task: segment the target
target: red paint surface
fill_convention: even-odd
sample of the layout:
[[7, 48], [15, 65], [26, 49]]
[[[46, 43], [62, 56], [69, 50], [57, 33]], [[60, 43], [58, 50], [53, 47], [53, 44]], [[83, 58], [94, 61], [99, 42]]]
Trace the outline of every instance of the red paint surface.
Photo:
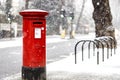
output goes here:
[[[45, 17], [48, 13], [49, 12], [39, 10], [35, 11], [36, 10], [32, 11], [23, 11], [19, 13], [23, 16], [23, 66], [28, 67], [33, 67], [31, 68], [40, 67], [45, 67], [46, 65], [46, 21]], [[35, 38], [35, 28], [39, 28], [41, 31], [39, 35], [41, 35], [41, 38]]]

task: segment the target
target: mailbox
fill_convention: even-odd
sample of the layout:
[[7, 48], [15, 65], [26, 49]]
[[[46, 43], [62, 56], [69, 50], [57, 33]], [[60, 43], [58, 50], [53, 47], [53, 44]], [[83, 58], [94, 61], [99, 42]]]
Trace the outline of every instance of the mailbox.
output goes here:
[[45, 17], [49, 14], [47, 13], [49, 12], [41, 10], [37, 10], [33, 9], [34, 10], [25, 10], [20, 12], [20, 15], [24, 16], [23, 17], [23, 58], [22, 75], [22, 79], [25, 80], [46, 80], [46, 21]]

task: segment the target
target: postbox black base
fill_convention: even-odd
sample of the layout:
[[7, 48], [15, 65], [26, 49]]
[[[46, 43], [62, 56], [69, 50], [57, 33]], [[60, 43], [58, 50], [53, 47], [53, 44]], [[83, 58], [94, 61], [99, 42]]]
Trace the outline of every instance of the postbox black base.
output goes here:
[[22, 80], [46, 80], [46, 67], [41, 67], [43, 68], [40, 67], [36, 68], [22, 67]]

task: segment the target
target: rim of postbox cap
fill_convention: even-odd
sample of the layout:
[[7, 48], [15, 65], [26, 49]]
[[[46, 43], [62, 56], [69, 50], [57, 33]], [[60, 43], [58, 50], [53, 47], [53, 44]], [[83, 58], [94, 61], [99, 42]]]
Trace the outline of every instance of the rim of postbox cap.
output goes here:
[[31, 15], [36, 16], [34, 15], [39, 16], [41, 15], [44, 16], [48, 15], [48, 12], [44, 10], [36, 9], [26, 9], [28, 10], [24, 10], [19, 13], [23, 16], [30, 16], [28, 15], [33, 16]]

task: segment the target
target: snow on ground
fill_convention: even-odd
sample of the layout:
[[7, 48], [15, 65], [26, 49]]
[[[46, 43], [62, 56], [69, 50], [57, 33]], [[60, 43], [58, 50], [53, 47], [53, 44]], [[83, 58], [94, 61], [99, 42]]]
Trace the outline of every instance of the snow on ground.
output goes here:
[[[82, 73], [87, 74], [102, 75], [120, 75], [120, 62], [119, 64], [120, 58], [120, 47], [118, 44], [118, 47], [116, 51], [116, 54], [111, 57], [108, 60], [107, 57], [107, 49], [105, 49], [105, 60], [106, 61], [102, 62], [102, 56], [101, 51], [102, 51], [100, 48], [100, 61], [98, 66], [97, 63], [97, 58], [96, 54], [94, 57], [91, 53], [91, 57], [92, 58], [88, 59], [88, 52], [87, 47], [84, 51], [84, 60], [83, 63], [81, 57], [81, 53], [82, 52], [78, 51], [77, 58], [77, 64], [75, 64], [75, 57], [73, 52], [69, 57], [68, 57], [59, 61], [54, 62], [49, 64], [47, 64], [47, 71], [50, 75], [51, 73], [51, 72], [55, 74], [56, 71], [56, 73], [60, 72], [64, 72], [62, 73], [67, 72], [67, 73], [84, 74]], [[57, 36], [53, 35], [55, 36], [50, 37], [52, 36], [47, 36], [47, 43], [50, 43], [62, 41], [67, 41], [68, 39], [69, 38], [61, 39], [56, 35]], [[15, 45], [20, 44], [22, 43], [17, 43], [22, 40], [22, 38], [18, 38], [15, 42], [15, 40], [8, 41], [10, 40], [6, 41], [0, 41], [0, 46], [5, 44], [9, 45]], [[89, 36], [87, 35], [88, 36], [82, 35], [78, 36], [75, 38], [79, 40], [82, 39], [92, 39], [94, 36], [94, 34], [89, 34]], [[7, 78], [3, 79], [4, 80], [13, 80], [13, 77], [14, 79], [16, 75], [12, 75], [14, 76], [11, 76]], [[15, 80], [17, 80], [17, 78], [20, 78], [20, 74], [21, 73], [17, 74], [17, 76]], [[93, 52], [92, 48], [90, 52], [93, 53], [92, 50]], [[102, 80], [106, 80], [104, 79], [99, 79]], [[89, 79], [92, 80], [94, 79]], [[14, 41], [14, 44], [13, 43]]]
[[[69, 57], [65, 59], [52, 63], [47, 65], [47, 69], [48, 73], [50, 71], [56, 71], [54, 72], [59, 71], [73, 72], [78, 73], [88, 73], [92, 74], [96, 73], [94, 74], [107, 75], [116, 74], [120, 74], [120, 65], [119, 60], [120, 62], [120, 56], [119, 52], [120, 48], [118, 48], [116, 52], [117, 52], [116, 54], [109, 58], [108, 60], [106, 57], [104, 62], [103, 63], [101, 58], [100, 60], [100, 64], [98, 66], [97, 64], [97, 57], [95, 56], [90, 59], [87, 59], [87, 54], [85, 57], [85, 61], [82, 62], [82, 60], [79, 52], [78, 56], [80, 57], [77, 57], [77, 64], [75, 64], [75, 59], [74, 55], [72, 55]], [[86, 54], [87, 52], [87, 50], [83, 52]], [[104, 51], [106, 52], [108, 51]], [[106, 54], [108, 53], [104, 53]], [[102, 57], [101, 55], [100, 57]]]
[[19, 38], [14, 38], [10, 39], [10, 38], [5, 39], [1, 39], [0, 42], [0, 48], [13, 47], [22, 46], [22, 38], [21, 37]]
[[61, 35], [53, 35], [51, 36], [47, 36], [46, 39], [46, 43], [54, 43], [66, 41], [69, 40], [67, 38], [63, 39], [59, 36]]

